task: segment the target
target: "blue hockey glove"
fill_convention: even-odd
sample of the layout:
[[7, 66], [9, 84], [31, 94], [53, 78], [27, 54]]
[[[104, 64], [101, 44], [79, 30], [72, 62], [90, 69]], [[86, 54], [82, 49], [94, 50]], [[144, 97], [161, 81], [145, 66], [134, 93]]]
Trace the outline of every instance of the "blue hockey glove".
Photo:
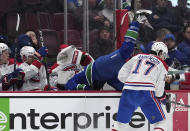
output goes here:
[[15, 78], [16, 76], [18, 80], [23, 80], [25, 75], [24, 71], [22, 69], [18, 68], [14, 71], [15, 75]]
[[41, 56], [42, 57], [46, 57], [48, 53], [48, 48], [46, 47], [42, 47], [37, 51]]

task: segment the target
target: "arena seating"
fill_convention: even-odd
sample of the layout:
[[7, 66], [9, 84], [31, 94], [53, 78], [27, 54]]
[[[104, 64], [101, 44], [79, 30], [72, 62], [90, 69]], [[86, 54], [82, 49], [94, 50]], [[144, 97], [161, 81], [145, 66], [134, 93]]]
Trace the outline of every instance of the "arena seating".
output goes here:
[[37, 15], [32, 13], [26, 13], [24, 17], [25, 17], [26, 30], [34, 30], [39, 29], [38, 18], [37, 20]]
[[40, 23], [42, 29], [54, 29], [54, 22], [53, 15], [49, 13], [43, 12], [41, 12], [37, 14], [37, 17], [39, 17]]
[[[68, 29], [68, 43], [76, 46], [77, 47], [82, 47], [82, 42], [81, 38], [80, 33], [79, 31], [70, 29], [69, 31]], [[64, 30], [60, 30], [62, 31], [59, 31], [60, 42], [63, 43], [64, 39]]]
[[[53, 16], [54, 16], [55, 26], [54, 24], [55, 30], [64, 30], [64, 13], [54, 13]], [[68, 29], [74, 29], [74, 21], [72, 15], [68, 13], [68, 22], [67, 20], [68, 24]]]

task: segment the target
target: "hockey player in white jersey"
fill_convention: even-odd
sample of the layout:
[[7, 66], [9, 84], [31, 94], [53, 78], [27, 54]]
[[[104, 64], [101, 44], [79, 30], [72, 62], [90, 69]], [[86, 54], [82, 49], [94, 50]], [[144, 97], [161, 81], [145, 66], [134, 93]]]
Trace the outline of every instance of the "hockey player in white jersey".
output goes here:
[[[16, 69], [14, 72], [14, 59], [9, 58], [9, 50], [8, 46], [4, 43], [0, 43], [0, 90], [8, 90], [10, 91], [14, 89], [10, 87], [13, 87], [13, 84], [19, 84], [19, 81], [17, 81], [19, 78], [19, 76], [24, 77], [24, 74], [22, 70], [20, 69]], [[16, 63], [16, 67], [18, 64], [20, 63]]]
[[33, 47], [29, 46], [24, 46], [20, 51], [21, 58], [23, 62], [23, 63], [19, 65], [19, 68], [22, 69], [25, 73], [24, 82], [22, 87], [18, 88], [17, 89], [17, 90], [26, 91], [37, 91], [44, 90], [44, 88], [47, 84], [46, 73], [44, 65], [38, 60], [36, 60], [36, 56], [35, 55], [36, 51]]
[[58, 55], [57, 56], [57, 63], [52, 66], [50, 72], [50, 82], [51, 86], [56, 87], [58, 87], [61, 91], [62, 89], [62, 85], [66, 84], [69, 79], [71, 78], [77, 73], [81, 71], [82, 71], [83, 68], [89, 64], [94, 61], [92, 57], [87, 53], [77, 49], [75, 46], [71, 45], [70, 46], [66, 44], [62, 44], [61, 46], [60, 44], [60, 51]]
[[119, 107], [117, 117], [117, 122], [115, 122], [112, 131], [126, 131], [126, 127], [127, 123], [129, 123], [134, 112], [139, 106], [151, 124], [154, 124], [155, 126], [154, 130], [159, 129], [157, 128], [164, 130], [162, 131], [167, 131], [166, 126], [164, 126], [165, 120], [165, 115], [163, 111], [161, 106], [161, 102], [164, 102], [165, 98], [165, 93], [164, 89], [165, 83], [165, 76], [167, 75], [168, 69], [167, 64], [163, 61], [167, 56], [168, 51], [167, 47], [164, 43], [160, 42], [155, 42], [157, 43], [154, 43], [151, 50], [151, 54], [139, 54], [131, 58], [121, 69], [118, 76], [119, 80], [125, 83], [123, 89], [122, 95], [120, 99]]

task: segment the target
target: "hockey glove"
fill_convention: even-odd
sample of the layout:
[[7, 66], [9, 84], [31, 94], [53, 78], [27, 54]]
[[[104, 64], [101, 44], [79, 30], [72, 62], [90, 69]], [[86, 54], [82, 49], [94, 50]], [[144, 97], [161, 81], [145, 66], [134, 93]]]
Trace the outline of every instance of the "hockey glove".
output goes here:
[[4, 75], [2, 78], [2, 90], [6, 91], [7, 90], [12, 86], [13, 81], [15, 81], [17, 80], [14, 80], [14, 77], [13, 79], [11, 74], [6, 74], [8, 75]]
[[2, 82], [2, 86], [3, 90], [8, 90], [10, 87], [11, 86], [18, 80], [23, 80], [25, 75], [25, 74], [22, 69], [18, 68], [13, 72], [8, 74], [7, 73], [4, 77], [3, 75]]
[[137, 21], [141, 24], [145, 25], [152, 29], [153, 29], [153, 28], [149, 22], [147, 18], [148, 15], [149, 17], [152, 13], [152, 11], [150, 10], [145, 10], [144, 9], [136, 11], [133, 21]]
[[158, 101], [164, 105], [165, 105], [167, 111], [169, 114], [171, 107], [171, 103], [168, 101], [170, 101], [170, 97], [172, 97], [168, 94], [166, 94], [165, 91], [162, 97], [157, 97]]
[[24, 80], [25, 74], [23, 70], [19, 68], [18, 67], [15, 71], [17, 79], [20, 80]]
[[158, 101], [164, 105], [166, 104], [166, 93], [164, 91], [164, 94], [160, 97], [156, 97]]
[[42, 47], [37, 51], [37, 55], [39, 58], [39, 54], [41, 57], [46, 57], [48, 54], [48, 48], [46, 47]]

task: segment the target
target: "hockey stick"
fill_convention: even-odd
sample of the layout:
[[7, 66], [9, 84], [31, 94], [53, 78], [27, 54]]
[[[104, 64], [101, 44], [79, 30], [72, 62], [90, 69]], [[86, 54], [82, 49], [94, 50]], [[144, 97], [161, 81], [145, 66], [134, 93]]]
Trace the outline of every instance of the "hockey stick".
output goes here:
[[175, 104], [175, 108], [174, 109], [176, 108], [176, 105], [180, 105], [181, 106], [190, 108], [190, 105], [183, 104], [175, 101], [171, 101], [169, 100], [166, 102]]
[[[175, 103], [177, 103], [177, 94], [175, 94]], [[174, 113], [177, 106], [177, 104], [175, 104], [173, 113]]]
[[[41, 24], [40, 20], [39, 13], [37, 13], [37, 17], [39, 28], [40, 42], [42, 47], [44, 47], [44, 43], [43, 34], [41, 28]], [[44, 64], [46, 75], [47, 80], [48, 90], [50, 90], [50, 84], [49, 75], [46, 62], [44, 59], [44, 62], [41, 62]]]
[[[20, 23], [20, 16], [17, 12], [17, 18], [16, 31], [18, 34], [18, 31]], [[14, 72], [16, 69], [16, 62], [17, 50], [17, 46], [16, 45], [15, 50], [14, 54], [15, 52], [14, 57]]]
[[[18, 31], [20, 23], [20, 16], [17, 12], [17, 17], [16, 30], [17, 34], [18, 32]], [[15, 48], [14, 61], [14, 72], [16, 69], [16, 64], [17, 50], [17, 45]]]
[[[18, 49], [17, 48], [18, 44], [16, 44], [14, 51], [14, 73], [16, 69], [16, 63], [17, 59], [16, 61], [17, 55], [17, 51]], [[18, 33], [20, 22], [20, 16], [17, 12], [17, 18], [16, 31], [18, 35]], [[13, 84], [13, 91], [15, 91], [15, 84]]]
[[175, 104], [174, 111], [175, 111], [177, 105], [180, 105], [181, 106], [190, 108], [190, 105], [188, 105], [177, 102], [177, 95], [175, 93], [175, 98], [176, 96], [175, 101], [172, 101], [168, 99], [167, 98], [166, 102]]

